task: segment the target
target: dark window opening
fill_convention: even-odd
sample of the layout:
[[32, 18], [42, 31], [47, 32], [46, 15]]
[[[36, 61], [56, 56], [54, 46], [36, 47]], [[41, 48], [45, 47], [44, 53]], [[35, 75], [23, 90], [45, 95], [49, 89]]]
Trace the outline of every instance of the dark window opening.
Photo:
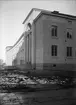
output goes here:
[[67, 38], [69, 38], [69, 32], [67, 32]]
[[57, 56], [57, 45], [52, 45], [51, 49], [52, 53], [52, 56]]
[[52, 36], [58, 37], [57, 36], [57, 26], [52, 26], [52, 28], [51, 32]]
[[54, 36], [54, 29], [52, 27], [52, 36]]
[[67, 47], [67, 57], [71, 57], [72, 55], [72, 47]]
[[68, 39], [72, 39], [72, 29], [67, 29], [67, 37]]
[[72, 36], [68, 31], [67, 33], [67, 38], [71, 39], [72, 37]]
[[53, 64], [53, 67], [56, 67], [56, 64]]

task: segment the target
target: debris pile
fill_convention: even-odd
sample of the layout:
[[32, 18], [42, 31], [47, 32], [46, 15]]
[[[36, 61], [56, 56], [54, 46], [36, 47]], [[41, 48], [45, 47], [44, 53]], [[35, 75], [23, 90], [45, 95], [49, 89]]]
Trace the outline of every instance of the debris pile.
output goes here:
[[13, 74], [15, 73], [11, 74], [9, 73], [8, 75], [4, 76], [0, 76], [0, 89], [10, 89], [8, 88], [12, 89], [16, 88], [14, 89], [19, 88], [24, 88], [28, 87], [36, 89], [37, 88], [42, 88], [52, 86], [56, 86], [54, 87], [58, 86], [65, 87], [74, 86], [72, 87], [76, 86], [76, 78], [71, 79], [66, 77], [64, 78], [57, 76], [53, 76], [48, 78], [38, 77], [31, 77], [33, 76], [30, 77], [18, 74]]

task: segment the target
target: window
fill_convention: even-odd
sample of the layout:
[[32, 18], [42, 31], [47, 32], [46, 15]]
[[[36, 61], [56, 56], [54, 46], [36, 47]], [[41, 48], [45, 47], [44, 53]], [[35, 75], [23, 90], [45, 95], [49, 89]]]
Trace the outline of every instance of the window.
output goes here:
[[72, 39], [72, 29], [67, 29], [67, 37], [68, 39]]
[[51, 32], [52, 36], [58, 37], [57, 36], [57, 26], [54, 26], [53, 24]]
[[56, 67], [56, 64], [53, 64], [53, 67]]
[[52, 45], [51, 49], [52, 53], [51, 52], [52, 56], [57, 56], [57, 45]]
[[70, 20], [68, 20], [69, 25], [72, 24], [72, 21]]
[[72, 55], [72, 47], [67, 47], [67, 57], [71, 57]]

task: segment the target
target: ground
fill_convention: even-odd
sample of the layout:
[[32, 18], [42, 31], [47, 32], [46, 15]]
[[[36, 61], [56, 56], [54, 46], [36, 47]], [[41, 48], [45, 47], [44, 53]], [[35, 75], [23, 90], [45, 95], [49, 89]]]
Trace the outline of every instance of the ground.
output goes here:
[[50, 77], [50, 79], [45, 78], [41, 77], [28, 77], [24, 75], [20, 74], [16, 74], [6, 73], [2, 72], [4, 73], [0, 73], [0, 105], [76, 105], [76, 78], [72, 78], [64, 77], [54, 76]]
[[8, 93], [0, 93], [0, 103], [1, 103], [0, 105], [76, 105], [76, 88], [72, 89], [74, 88], [71, 88], [67, 89], [53, 90], [42, 91], [30, 92], [22, 92]]

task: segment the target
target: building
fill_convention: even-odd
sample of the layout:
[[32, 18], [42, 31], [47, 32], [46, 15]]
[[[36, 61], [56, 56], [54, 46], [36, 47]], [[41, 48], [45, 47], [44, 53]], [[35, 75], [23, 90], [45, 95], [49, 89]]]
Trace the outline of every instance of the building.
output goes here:
[[11, 65], [20, 65], [22, 59], [22, 62], [25, 58], [24, 59], [25, 53], [24, 55], [25, 50], [24, 52], [25, 48], [24, 50], [25, 46], [25, 40], [24, 42], [25, 38], [24, 40], [24, 34], [22, 34], [18, 41], [12, 46], [10, 46], [6, 47], [6, 63], [8, 66]]
[[6, 49], [6, 64], [8, 65], [12, 65], [12, 59], [9, 57], [13, 57], [12, 56], [8, 54], [13, 54], [9, 52], [11, 51], [8, 51], [13, 47], [11, 46], [7, 46]]
[[[19, 65], [23, 65], [26, 67], [24, 68], [29, 68], [42, 70], [46, 69], [45, 70], [49, 69], [56, 70], [75, 70], [76, 66], [76, 16], [73, 16], [60, 13], [57, 11], [50, 12], [52, 11], [50, 11], [33, 8], [30, 12], [26, 18], [23, 22], [24, 27], [24, 31], [22, 35], [18, 41], [17, 40], [16, 44], [6, 51], [7, 54], [10, 62], [10, 64], [18, 66]], [[8, 63], [7, 64], [8, 66]]]

